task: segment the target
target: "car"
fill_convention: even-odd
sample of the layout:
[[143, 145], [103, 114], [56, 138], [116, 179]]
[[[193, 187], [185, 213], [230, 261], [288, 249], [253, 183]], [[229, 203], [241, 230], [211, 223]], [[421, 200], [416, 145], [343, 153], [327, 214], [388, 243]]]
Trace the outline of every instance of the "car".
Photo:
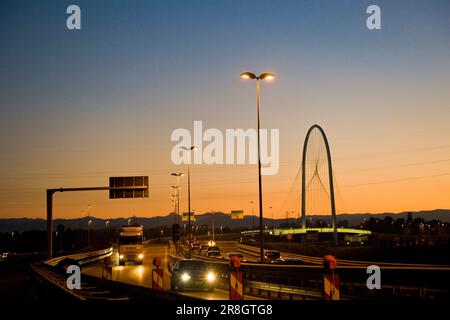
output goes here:
[[233, 256], [239, 257], [237, 258], [240, 258], [241, 262], [246, 262], [246, 260], [243, 254], [238, 252], [230, 252], [232, 253], [228, 253], [228, 258], [226, 259], [230, 260]]
[[275, 250], [265, 250], [264, 258], [264, 262], [269, 263], [271, 263], [277, 259], [281, 258], [281, 255], [279, 251]]
[[193, 243], [192, 246], [192, 250], [195, 251], [199, 251], [201, 247], [199, 243]]
[[220, 251], [215, 250], [211, 250], [207, 252], [206, 256], [209, 258], [223, 259], [223, 258], [220, 253]]
[[217, 276], [215, 272], [209, 269], [209, 265], [206, 261], [195, 259], [183, 259], [176, 262], [172, 270], [171, 281], [171, 290], [176, 291], [180, 291], [190, 289], [198, 289], [207, 290], [211, 292], [214, 290], [215, 284], [217, 280]]
[[207, 245], [201, 245], [200, 250], [200, 254], [205, 254], [205, 253], [207, 250], [209, 246]]
[[209, 246], [206, 251], [206, 255], [205, 253], [206, 256], [208, 252], [212, 251], [216, 251], [220, 252], [220, 251], [219, 247], [215, 246]]
[[294, 258], [277, 258], [279, 259], [275, 259], [272, 263], [277, 264], [297, 265], [304, 265], [305, 263], [303, 260]]
[[258, 245], [258, 241], [254, 239], [246, 239], [248, 240], [244, 240], [243, 243], [244, 244], [252, 246], [256, 246]]

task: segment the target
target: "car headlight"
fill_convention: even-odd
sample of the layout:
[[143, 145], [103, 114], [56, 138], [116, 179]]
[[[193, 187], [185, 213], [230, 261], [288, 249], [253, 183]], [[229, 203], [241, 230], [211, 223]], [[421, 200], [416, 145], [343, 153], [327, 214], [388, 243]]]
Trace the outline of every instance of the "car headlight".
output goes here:
[[120, 254], [119, 257], [120, 260], [124, 259], [124, 255], [122, 254]]
[[181, 277], [181, 280], [184, 282], [186, 282], [190, 279], [190, 275], [186, 273], [183, 273]]
[[214, 273], [213, 272], [209, 272], [206, 277], [207, 281], [207, 282], [211, 283], [215, 281], [216, 277]]
[[138, 257], [138, 259], [142, 260], [144, 257], [144, 255], [143, 254], [139, 254]]

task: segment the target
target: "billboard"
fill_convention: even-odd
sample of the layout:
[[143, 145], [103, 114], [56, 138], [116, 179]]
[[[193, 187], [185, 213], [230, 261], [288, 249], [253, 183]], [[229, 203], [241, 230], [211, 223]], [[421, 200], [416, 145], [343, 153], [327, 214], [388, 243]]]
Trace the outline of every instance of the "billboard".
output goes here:
[[[183, 212], [182, 215], [182, 221], [186, 221], [185, 222], [189, 221], [189, 216], [188, 212]], [[191, 222], [196, 221], [195, 212], [191, 211], [191, 215], [190, 218]]]
[[243, 219], [244, 217], [244, 211], [242, 210], [232, 210], [231, 213], [231, 219]]

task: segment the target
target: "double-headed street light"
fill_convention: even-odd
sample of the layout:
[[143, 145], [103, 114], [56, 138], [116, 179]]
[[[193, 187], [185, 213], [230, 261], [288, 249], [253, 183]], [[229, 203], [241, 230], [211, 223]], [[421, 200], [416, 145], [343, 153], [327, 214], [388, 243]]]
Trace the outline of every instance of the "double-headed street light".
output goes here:
[[189, 248], [188, 253], [188, 257], [190, 260], [192, 255], [191, 236], [192, 232], [191, 231], [191, 217], [190, 196], [190, 164], [192, 160], [192, 155], [193, 151], [197, 150], [197, 146], [192, 146], [188, 147], [180, 147], [180, 150], [187, 151], [191, 151], [190, 160], [188, 164], [188, 171], [187, 169], [188, 175], [188, 244]]
[[263, 216], [262, 193], [261, 165], [260, 144], [260, 80], [270, 80], [274, 79], [274, 75], [270, 73], [264, 73], [258, 76], [253, 73], [249, 72], [243, 72], [240, 76], [245, 79], [251, 79], [256, 80], [256, 92], [257, 122], [257, 126], [258, 160], [258, 169], [259, 191], [259, 203], [260, 227], [259, 225], [260, 233], [260, 258], [261, 264], [264, 260], [264, 252], [263, 241], [264, 243], [263, 234]]
[[171, 175], [176, 177], [176, 186], [171, 186], [171, 188], [173, 188], [177, 190], [176, 196], [177, 198], [177, 219], [177, 223], [180, 224], [180, 211], [179, 213], [180, 205], [180, 190], [179, 192], [180, 186], [179, 181], [180, 177], [184, 176], [184, 174], [182, 173], [171, 173]]

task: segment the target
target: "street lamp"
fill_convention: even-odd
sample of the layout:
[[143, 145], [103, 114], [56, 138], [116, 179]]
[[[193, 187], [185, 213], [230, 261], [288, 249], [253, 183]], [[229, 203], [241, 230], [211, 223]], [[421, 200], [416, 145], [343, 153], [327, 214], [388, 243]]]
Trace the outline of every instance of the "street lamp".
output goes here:
[[12, 253], [16, 252], [14, 250], [14, 238], [15, 232], [11, 232], [11, 251]]
[[87, 207], [87, 216], [90, 217], [91, 212], [91, 208], [94, 206], [91, 204], [90, 203]]
[[90, 244], [91, 232], [91, 226], [92, 220], [89, 220], [88, 223], [88, 248], [90, 248]]
[[105, 236], [106, 244], [107, 246], [109, 242], [108, 235], [108, 224], [111, 222], [108, 220], [106, 221], [105, 222]]
[[253, 230], [255, 226], [254, 219], [255, 218], [254, 211], [254, 201], [250, 201], [250, 203], [252, 206], [252, 230]]
[[263, 233], [263, 216], [262, 193], [262, 189], [261, 166], [260, 143], [260, 80], [270, 80], [274, 79], [274, 75], [270, 73], [264, 73], [258, 76], [253, 73], [249, 72], [243, 72], [240, 76], [245, 79], [251, 79], [256, 80], [256, 96], [257, 118], [257, 125], [258, 159], [258, 169], [259, 191], [259, 209], [260, 227], [259, 225], [260, 233], [260, 256], [261, 264], [264, 260]]
[[215, 240], [215, 212], [211, 211], [212, 225], [211, 224], [212, 230], [212, 239], [214, 243]]
[[177, 184], [174, 186], [169, 186], [173, 189], [177, 190], [175, 196], [177, 200], [176, 201], [176, 205], [177, 223], [180, 224], [180, 177], [184, 176], [184, 174], [182, 173], [172, 173], [171, 175], [176, 177], [177, 179]]
[[[171, 175], [176, 177], [176, 184], [175, 188], [177, 189], [177, 194], [176, 192], [177, 198], [177, 223], [180, 224], [180, 214], [179, 210], [180, 206], [179, 207], [180, 201], [180, 194], [179, 187], [180, 189], [179, 181], [180, 177], [184, 176], [184, 174], [182, 173], [171, 173]], [[174, 188], [174, 186], [171, 187]]]
[[272, 230], [274, 230], [274, 220], [273, 211], [273, 207], [272, 206], [270, 207], [271, 211], [272, 225]]
[[192, 255], [191, 236], [191, 219], [190, 198], [190, 164], [192, 160], [192, 155], [193, 151], [197, 150], [197, 146], [192, 146], [188, 148], [186, 147], [180, 147], [180, 150], [186, 151], [190, 151], [191, 155], [190, 160], [188, 164], [188, 243], [189, 249], [188, 253], [188, 257], [190, 260]]

